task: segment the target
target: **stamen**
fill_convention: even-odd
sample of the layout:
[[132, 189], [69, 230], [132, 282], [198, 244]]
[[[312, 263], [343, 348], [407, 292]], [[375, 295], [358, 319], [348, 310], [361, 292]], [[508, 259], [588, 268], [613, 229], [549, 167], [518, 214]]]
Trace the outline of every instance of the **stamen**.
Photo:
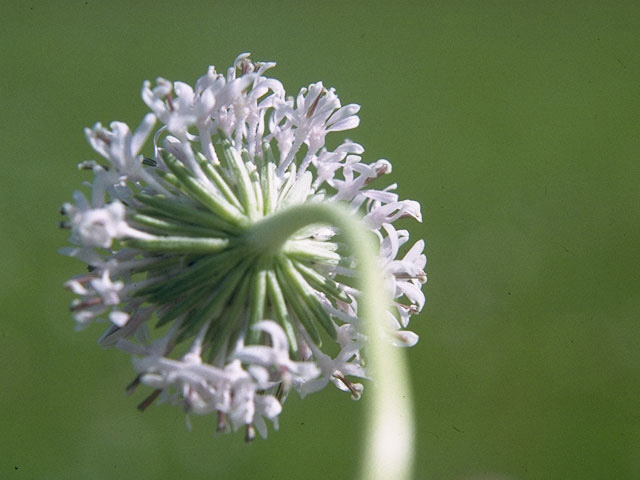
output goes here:
[[162, 391], [162, 389], [156, 389], [144, 400], [137, 406], [137, 409], [142, 412], [144, 411], [155, 401]]
[[157, 161], [149, 157], [143, 157], [143, 162], [142, 160], [143, 165], [154, 167], [156, 167], [158, 163]]
[[184, 412], [187, 414], [192, 410], [192, 403], [190, 399], [193, 393], [193, 389], [189, 386], [187, 395], [184, 396], [183, 407]]
[[306, 115], [307, 118], [311, 118], [313, 115], [321, 97], [325, 94], [326, 90], [324, 88], [321, 93], [318, 95], [309, 108]]
[[385, 164], [376, 170], [376, 176], [370, 177], [365, 180], [365, 185], [367, 185], [371, 183], [382, 176], [388, 173], [389, 169], [387, 165]]
[[[78, 284], [85, 288], [87, 284], [97, 278], [96, 276], [87, 274], [88, 275], [79, 275], [72, 278], [64, 284], [64, 288], [69, 291], [73, 291], [75, 290], [74, 286]], [[78, 305], [78, 308], [81, 308], [79, 302], [81, 301], [77, 300], [71, 305]]]
[[169, 110], [174, 111], [173, 98], [172, 94], [173, 93], [169, 92], [166, 97], [167, 102], [169, 109]]
[[97, 162], [92, 160], [87, 160], [89, 161], [84, 161], [79, 163], [78, 165], [78, 169], [81, 170], [92, 170], [97, 166], [101, 167], [104, 171], [109, 171], [110, 167], [107, 165], [101, 164]]
[[427, 279], [426, 273], [424, 271], [420, 270], [416, 275], [403, 274], [399, 274], [395, 275], [395, 278], [401, 280], [418, 280], [422, 283], [425, 283]]
[[102, 297], [94, 297], [83, 301], [85, 302], [80, 302], [72, 304], [70, 310], [73, 312], [84, 309], [99, 305], [103, 303]]
[[251, 63], [246, 57], [245, 59], [243, 59], [240, 65], [241, 71], [241, 75], [247, 75], [245, 74], [252, 72]]
[[377, 171], [378, 176], [381, 176], [389, 172], [389, 168], [387, 164], [382, 165]]
[[274, 397], [275, 396], [279, 401], [283, 398], [284, 394], [284, 388], [283, 383], [278, 384]]
[[104, 134], [104, 133], [100, 131], [96, 133], [96, 137], [106, 144], [108, 146], [112, 145], [111, 144], [111, 139]]
[[[97, 278], [96, 276], [92, 275], [81, 275], [79, 276], [73, 277], [70, 281], [78, 282], [79, 283], [84, 285]], [[65, 285], [66, 289], [70, 290], [69, 282], [68, 281]]]
[[355, 388], [354, 384], [347, 379], [341, 374], [340, 373], [336, 374], [332, 375], [339, 380], [348, 388], [352, 395], [352, 398], [356, 399], [360, 399], [361, 393]]
[[217, 429], [216, 427], [217, 432], [225, 432], [227, 429], [227, 421], [225, 413], [221, 411], [217, 411]]
[[395, 303], [396, 306], [403, 309], [412, 314], [415, 314], [419, 312], [418, 307], [412, 304], [413, 305], [407, 305], [402, 303], [396, 302]]
[[126, 386], [125, 391], [127, 396], [130, 396], [140, 384], [141, 380], [142, 374], [138, 374], [134, 379], [133, 381], [132, 381]]
[[247, 424], [246, 432], [245, 437], [245, 442], [248, 443], [252, 442], [255, 438], [256, 434], [255, 433], [255, 427], [251, 424]]

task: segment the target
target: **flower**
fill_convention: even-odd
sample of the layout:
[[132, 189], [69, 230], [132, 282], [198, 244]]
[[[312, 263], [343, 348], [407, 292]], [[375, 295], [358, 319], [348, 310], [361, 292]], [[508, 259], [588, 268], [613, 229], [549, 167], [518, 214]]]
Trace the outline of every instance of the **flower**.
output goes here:
[[61, 224], [71, 230], [71, 245], [61, 252], [89, 264], [89, 272], [70, 279], [65, 286], [78, 296], [71, 308], [78, 328], [102, 321], [110, 323], [98, 343], [131, 353], [137, 376], [127, 389], [130, 393], [141, 383], [154, 390], [138, 407], [142, 410], [157, 401], [181, 405], [187, 413], [216, 414], [218, 430], [246, 428], [246, 439], [268, 434], [265, 419], [276, 425], [286, 395], [293, 389], [303, 397], [332, 383], [359, 399], [364, 387], [352, 378], [368, 378], [363, 349], [367, 342], [358, 311], [359, 290], [355, 287], [356, 263], [349, 247], [339, 241], [336, 227], [312, 223], [275, 248], [252, 235], [257, 224], [291, 207], [306, 204], [339, 203], [360, 214], [379, 240], [379, 265], [395, 301], [387, 314], [390, 330], [388, 341], [397, 346], [412, 346], [418, 336], [406, 330], [411, 316], [421, 311], [425, 300], [421, 288], [426, 279], [422, 240], [405, 249], [409, 234], [392, 226], [400, 218], [422, 219], [418, 202], [398, 198], [395, 185], [379, 190], [371, 184], [392, 170], [390, 161], [362, 162], [363, 147], [347, 139], [331, 151], [324, 142], [328, 134], [358, 127], [358, 104], [342, 105], [334, 90], [318, 82], [302, 89], [295, 99], [287, 96], [280, 81], [264, 76], [274, 63], [254, 63], [242, 53], [224, 75], [212, 68], [192, 86], [159, 78], [155, 86], [145, 81], [141, 95], [150, 110], [134, 133], [121, 122], [84, 130], [89, 143], [103, 159], [80, 163], [80, 168], [94, 172], [90, 201], [78, 191], [61, 211], [68, 219]]

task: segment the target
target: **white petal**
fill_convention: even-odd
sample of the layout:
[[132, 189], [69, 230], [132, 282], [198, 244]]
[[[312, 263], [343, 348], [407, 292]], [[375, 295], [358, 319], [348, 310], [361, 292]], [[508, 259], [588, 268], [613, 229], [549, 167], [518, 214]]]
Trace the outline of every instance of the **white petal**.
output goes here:
[[360, 109], [360, 105], [354, 104], [349, 104], [339, 109], [331, 115], [327, 122], [328, 125], [336, 124], [336, 123], [341, 121], [349, 117], [354, 116]]
[[256, 382], [259, 388], [267, 388], [269, 383], [269, 374], [265, 368], [255, 365], [250, 365], [247, 370], [248, 370], [250, 374]]
[[125, 326], [129, 319], [129, 315], [127, 313], [119, 311], [113, 311], [109, 314], [109, 318], [111, 322], [115, 325], [119, 327], [121, 327]]
[[259, 396], [256, 400], [256, 405], [260, 414], [264, 415], [267, 419], [272, 419], [281, 413], [282, 409], [281, 405], [275, 397], [270, 395], [266, 396]]
[[311, 173], [307, 171], [296, 180], [294, 184], [281, 202], [281, 206], [294, 205], [302, 203], [307, 199], [311, 192], [311, 184], [313, 177]]
[[360, 121], [359, 117], [353, 116], [342, 120], [330, 126], [326, 131], [342, 131], [351, 129], [355, 128], [359, 125]]
[[419, 336], [413, 332], [409, 331], [397, 331], [392, 333], [393, 337], [392, 343], [394, 346], [401, 347], [411, 347], [415, 345], [419, 340]]
[[131, 144], [132, 155], [137, 155], [140, 151], [147, 140], [156, 122], [156, 116], [152, 113], [148, 113], [143, 119], [143, 120], [133, 135], [132, 139]]
[[257, 330], [266, 332], [270, 335], [272, 344], [275, 350], [287, 352], [289, 347], [285, 332], [280, 325], [273, 321], [269, 320], [264, 320], [257, 323], [253, 328]]

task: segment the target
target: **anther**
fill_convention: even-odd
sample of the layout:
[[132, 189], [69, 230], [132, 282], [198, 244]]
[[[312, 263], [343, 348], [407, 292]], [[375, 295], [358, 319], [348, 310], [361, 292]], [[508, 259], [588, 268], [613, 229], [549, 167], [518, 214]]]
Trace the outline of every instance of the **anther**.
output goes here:
[[274, 397], [275, 396], [278, 401], [281, 401], [283, 396], [284, 396], [284, 388], [283, 383], [278, 384]]
[[402, 303], [396, 302], [395, 305], [403, 309], [412, 314], [415, 314], [419, 312], [418, 307], [414, 305], [407, 305]]
[[355, 387], [354, 384], [347, 379], [341, 374], [334, 374], [334, 377], [341, 381], [344, 385], [348, 388], [352, 395], [352, 398], [356, 399], [356, 400], [360, 398], [361, 394]]
[[73, 277], [69, 282], [65, 283], [65, 288], [67, 289], [71, 289], [70, 284], [71, 282], [75, 282], [79, 283], [83, 285], [88, 283], [93, 280], [97, 277], [93, 275], [78, 275], [80, 276]]
[[368, 177], [365, 181], [366, 182], [363, 183], [368, 184], [374, 181], [384, 175], [388, 173], [389, 171], [388, 165], [384, 165], [382, 166], [376, 170], [376, 175], [372, 177]]
[[109, 146], [111, 143], [111, 139], [104, 134], [104, 133], [100, 131], [96, 133], [96, 137]]
[[170, 92], [169, 92], [166, 97], [167, 102], [169, 109], [169, 110], [173, 111], [176, 109], [174, 109], [172, 93]]
[[309, 108], [306, 115], [307, 118], [311, 118], [313, 115], [321, 97], [324, 95], [325, 91], [324, 88], [323, 90], [316, 98], [312, 103], [312, 104]]
[[251, 63], [248, 59], [244, 58], [240, 65], [241, 71], [241, 75], [245, 75], [253, 71]]
[[125, 389], [126, 395], [130, 396], [140, 384], [141, 382], [141, 378], [142, 374], [140, 374], [135, 377], [133, 381], [128, 384]]
[[78, 170], [91, 170], [98, 164], [94, 161], [88, 160], [87, 161], [83, 161], [78, 164], [77, 166]]
[[142, 160], [143, 165], [155, 167], [158, 165], [157, 161], [151, 158], [147, 157], [143, 157], [143, 162]]
[[377, 171], [376, 171], [378, 176], [381, 176], [389, 172], [389, 168], [388, 164], [386, 164], [377, 169]]
[[189, 387], [187, 395], [185, 395], [183, 402], [183, 409], [185, 413], [189, 413], [192, 409], [192, 403], [190, 399], [190, 398], [193, 393], [193, 388]]
[[156, 389], [144, 400], [137, 406], [137, 409], [142, 412], [144, 411], [155, 401], [162, 391], [162, 389]]
[[72, 312], [92, 307], [103, 303], [102, 297], [94, 297], [89, 299], [88, 299], [83, 302], [73, 303], [70, 308]]
[[226, 415], [221, 411], [217, 411], [217, 432], [225, 432], [227, 429], [227, 424]]
[[421, 270], [418, 273], [416, 278], [422, 283], [426, 283], [427, 280], [427, 276], [425, 272]]
[[421, 270], [415, 275], [403, 274], [397, 274], [394, 278], [401, 280], [415, 280], [413, 279], [420, 281], [421, 283], [425, 283], [427, 281], [427, 277], [425, 272]]

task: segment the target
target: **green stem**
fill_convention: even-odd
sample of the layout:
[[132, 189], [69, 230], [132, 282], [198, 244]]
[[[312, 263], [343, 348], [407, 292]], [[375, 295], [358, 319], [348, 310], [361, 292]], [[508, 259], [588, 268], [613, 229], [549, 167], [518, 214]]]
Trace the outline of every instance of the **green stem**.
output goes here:
[[276, 254], [294, 233], [311, 224], [329, 224], [337, 227], [350, 245], [357, 262], [359, 287], [362, 294], [359, 304], [359, 314], [364, 320], [364, 327], [368, 337], [367, 367], [373, 379], [372, 394], [368, 396], [368, 404], [364, 453], [360, 471], [360, 480], [406, 480], [410, 478], [413, 458], [414, 417], [407, 365], [401, 349], [393, 347], [385, 336], [386, 313], [390, 303], [380, 271], [375, 240], [364, 223], [339, 206], [325, 203], [296, 205], [277, 212], [255, 223], [247, 232], [247, 246], [261, 252], [269, 251]]

